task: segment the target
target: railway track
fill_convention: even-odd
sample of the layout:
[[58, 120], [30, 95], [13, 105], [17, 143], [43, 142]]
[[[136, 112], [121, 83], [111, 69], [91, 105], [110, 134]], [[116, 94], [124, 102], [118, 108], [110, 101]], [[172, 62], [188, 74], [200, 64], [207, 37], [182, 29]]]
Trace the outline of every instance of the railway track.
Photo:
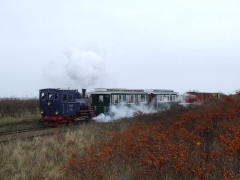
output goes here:
[[[24, 140], [32, 140], [37, 137], [41, 137], [54, 135], [56, 133], [48, 133], [44, 134], [36, 135], [32, 136], [24, 137]], [[19, 140], [16, 138], [12, 139], [2, 140], [0, 140], [0, 144], [8, 144], [9, 142], [13, 142]]]
[[40, 130], [47, 129], [46, 127], [40, 127], [38, 128], [31, 128], [19, 130], [10, 131], [0, 132], [0, 136], [8, 135], [21, 133], [25, 132], [34, 131]]
[[[11, 131], [10, 130], [6, 131], [2, 131], [7, 128], [6, 127], [0, 126], [0, 144], [7, 144], [10, 142], [12, 142], [20, 139], [23, 140], [31, 140], [35, 138], [36, 137], [40, 137], [49, 136], [53, 135], [57, 133], [65, 133], [69, 130], [69, 126], [60, 126], [56, 128], [54, 127], [39, 126], [39, 124], [38, 123], [38, 127], [31, 127], [26, 128], [26, 126], [20, 128], [23, 128], [21, 129], [15, 129]], [[74, 129], [78, 127], [78, 125], [82, 125], [80, 124], [77, 125], [71, 126], [75, 128]], [[30, 123], [27, 125], [31, 125]], [[26, 125], [25, 123], [24, 125]], [[16, 126], [15, 124], [14, 126]]]
[[31, 131], [35, 131], [39, 130], [46, 129], [46, 128], [43, 123], [39, 121], [40, 122], [23, 122], [8, 124], [4, 125], [0, 125], [0, 139], [2, 136], [14, 134], [19, 134], [25, 132]]
[[[58, 127], [59, 128], [51, 127], [45, 127], [45, 126], [43, 127], [31, 128], [23, 129], [16, 131], [12, 131], [0, 132], [0, 144], [8, 144], [9, 142], [13, 142], [19, 140], [31, 140], [35, 138], [35, 137], [39, 137], [50, 136], [59, 133], [66, 133], [69, 129], [69, 127], [68, 126]], [[76, 125], [73, 126], [76, 127]]]

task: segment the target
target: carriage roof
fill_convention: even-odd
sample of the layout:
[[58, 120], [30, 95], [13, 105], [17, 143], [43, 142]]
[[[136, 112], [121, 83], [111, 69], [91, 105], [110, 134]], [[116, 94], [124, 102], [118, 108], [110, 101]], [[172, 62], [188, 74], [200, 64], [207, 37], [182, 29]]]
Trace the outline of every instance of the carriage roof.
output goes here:
[[157, 94], [177, 94], [179, 93], [172, 91], [174, 90], [158, 89], [135, 89], [119, 88], [95, 88], [94, 90], [96, 91], [88, 92], [88, 94], [152, 94], [150, 93]]

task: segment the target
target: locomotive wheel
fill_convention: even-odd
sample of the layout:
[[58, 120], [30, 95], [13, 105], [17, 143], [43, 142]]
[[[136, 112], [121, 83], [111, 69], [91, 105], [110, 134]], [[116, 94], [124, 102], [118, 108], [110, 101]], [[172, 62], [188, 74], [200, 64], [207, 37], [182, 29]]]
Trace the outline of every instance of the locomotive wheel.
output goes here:
[[73, 124], [79, 124], [79, 121], [73, 120]]
[[90, 120], [87, 116], [85, 119], [86, 124], [87, 123], [91, 122], [90, 121]]
[[66, 126], [68, 126], [70, 122], [69, 119], [68, 121], [67, 119]]

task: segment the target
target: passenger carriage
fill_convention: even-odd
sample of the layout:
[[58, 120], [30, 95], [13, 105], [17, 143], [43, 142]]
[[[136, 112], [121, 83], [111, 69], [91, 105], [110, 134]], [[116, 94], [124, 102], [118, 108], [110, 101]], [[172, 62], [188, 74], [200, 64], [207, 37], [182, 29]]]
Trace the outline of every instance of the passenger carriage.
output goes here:
[[[176, 106], [177, 106], [177, 99], [178, 93], [173, 91], [174, 90], [154, 89], [134, 89], [114, 88], [96, 88], [95, 91], [87, 93], [91, 96], [92, 106], [96, 106], [96, 114], [98, 115], [102, 113], [104, 114], [108, 114], [110, 106], [117, 106], [121, 103], [123, 103], [127, 106], [131, 108], [133, 106], [138, 105], [153, 106], [153, 108], [158, 109], [165, 109], [172, 108]], [[154, 96], [153, 101], [151, 104], [149, 101], [150, 96]]]

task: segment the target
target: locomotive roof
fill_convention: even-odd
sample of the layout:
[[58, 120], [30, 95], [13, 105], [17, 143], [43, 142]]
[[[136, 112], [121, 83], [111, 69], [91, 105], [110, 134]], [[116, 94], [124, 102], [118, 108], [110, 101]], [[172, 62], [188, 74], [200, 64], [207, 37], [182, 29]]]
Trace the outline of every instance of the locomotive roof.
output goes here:
[[58, 88], [43, 88], [45, 89], [41, 89], [38, 91], [47, 90], [54, 90], [65, 91], [69, 90], [67, 91], [74, 91], [78, 92], [78, 90], [76, 89], [72, 89]]

